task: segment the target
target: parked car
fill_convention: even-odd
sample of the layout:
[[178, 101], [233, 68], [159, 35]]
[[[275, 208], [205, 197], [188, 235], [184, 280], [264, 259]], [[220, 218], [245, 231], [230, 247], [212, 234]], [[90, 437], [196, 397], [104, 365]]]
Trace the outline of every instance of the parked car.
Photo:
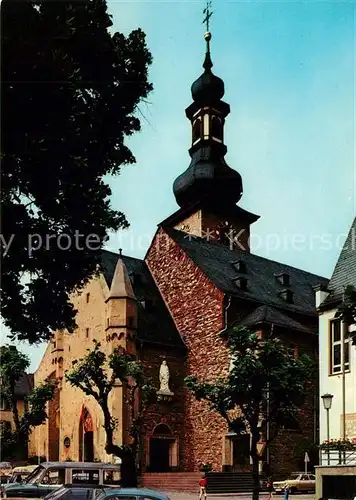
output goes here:
[[12, 473], [12, 465], [8, 462], [0, 462], [0, 487], [8, 483]]
[[104, 486], [100, 485], [92, 485], [72, 484], [61, 486], [61, 487], [45, 496], [43, 500], [96, 500], [97, 496], [103, 491]]
[[170, 500], [168, 496], [162, 493], [143, 488], [108, 488], [104, 486], [90, 485], [83, 486], [81, 485], [66, 485], [46, 496], [43, 500]]
[[30, 466], [15, 467], [12, 471], [12, 473], [9, 480], [8, 481], [9, 485], [11, 483], [19, 483], [24, 482], [24, 480], [38, 467], [35, 465], [28, 465]]
[[289, 477], [286, 480], [282, 481], [273, 482], [273, 487], [276, 493], [282, 493], [287, 484], [290, 488], [290, 493], [294, 494], [298, 492], [315, 492], [315, 475], [311, 474], [307, 474], [299, 472], [291, 473]]
[[84, 485], [88, 484], [112, 486], [117, 486], [120, 482], [120, 465], [99, 463], [81, 462], [46, 462], [36, 467], [36, 469], [26, 477], [24, 482], [20, 484], [15, 483], [3, 485], [1, 495], [4, 498], [14, 497], [41, 498], [56, 490], [65, 484], [79, 484]]
[[113, 488], [109, 488], [102, 491], [94, 500], [170, 500], [166, 494], [152, 490], [143, 488], [125, 488], [119, 489]]

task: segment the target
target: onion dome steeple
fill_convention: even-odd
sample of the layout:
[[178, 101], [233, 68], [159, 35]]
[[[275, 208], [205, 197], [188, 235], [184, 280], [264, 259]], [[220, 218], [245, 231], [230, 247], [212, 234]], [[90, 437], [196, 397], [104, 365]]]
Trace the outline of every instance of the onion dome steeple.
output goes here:
[[224, 95], [225, 90], [223, 80], [212, 73], [211, 69], [213, 66], [210, 53], [210, 47], [211, 33], [207, 31], [204, 36], [207, 43], [207, 49], [203, 66], [205, 70], [203, 74], [192, 84], [191, 91], [193, 100], [197, 103], [206, 104], [210, 102], [219, 101]]
[[227, 149], [223, 141], [224, 125], [226, 116], [230, 113], [230, 106], [221, 100], [224, 95], [224, 81], [212, 73], [212, 63], [210, 51], [211, 34], [209, 30], [209, 20], [212, 13], [210, 9], [212, 3], [208, 1], [205, 11], [206, 17], [207, 31], [204, 36], [206, 43], [206, 53], [203, 65], [204, 73], [192, 84], [191, 91], [193, 102], [186, 110], [186, 115], [192, 125], [192, 145], [189, 151], [191, 162], [187, 170], [174, 181], [173, 189], [176, 200], [180, 207], [185, 207], [199, 201], [210, 204], [234, 205], [240, 200], [243, 190], [241, 177], [239, 173], [228, 166], [224, 159]]

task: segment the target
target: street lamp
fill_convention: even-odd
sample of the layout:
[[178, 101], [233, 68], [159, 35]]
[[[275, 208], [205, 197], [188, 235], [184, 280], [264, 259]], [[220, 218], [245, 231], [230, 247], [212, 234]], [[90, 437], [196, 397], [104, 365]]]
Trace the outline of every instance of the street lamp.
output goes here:
[[333, 395], [329, 394], [325, 394], [320, 397], [323, 401], [324, 409], [326, 410], [327, 416], [327, 431], [328, 451], [328, 465], [330, 465], [330, 450], [329, 446], [330, 438], [330, 429], [329, 414], [332, 404]]

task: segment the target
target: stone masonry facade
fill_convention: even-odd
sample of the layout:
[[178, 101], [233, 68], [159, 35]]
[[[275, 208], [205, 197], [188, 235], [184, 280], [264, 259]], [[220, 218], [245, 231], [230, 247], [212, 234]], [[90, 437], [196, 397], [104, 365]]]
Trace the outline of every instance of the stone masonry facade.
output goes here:
[[[147, 256], [147, 263], [167, 305], [188, 348], [186, 367], [186, 375], [196, 375], [200, 380], [212, 381], [227, 374], [229, 365], [227, 348], [218, 335], [225, 325], [224, 295], [214, 286], [181, 249], [161, 228], [151, 246]], [[183, 469], [189, 471], [198, 470], [201, 462], [212, 462], [215, 471], [222, 470], [222, 466], [229, 463], [230, 450], [225, 436], [227, 429], [225, 422], [215, 413], [211, 412], [205, 403], [195, 401], [185, 390], [184, 395], [186, 413], [185, 417]], [[281, 473], [287, 473], [296, 469], [300, 460], [298, 445], [301, 441], [308, 443], [314, 442], [316, 430], [315, 393], [316, 380], [312, 380], [308, 397], [298, 420], [299, 429], [286, 429], [280, 433], [271, 446], [270, 451], [271, 470]], [[275, 333], [295, 350], [296, 356], [302, 351], [316, 359], [317, 336], [279, 330]], [[236, 319], [243, 312], [237, 308], [242, 307], [241, 303], [232, 307]]]
[[[147, 263], [164, 299], [187, 346], [188, 352], [186, 371], [187, 375], [194, 375], [201, 379], [210, 380], [226, 375], [229, 366], [227, 349], [217, 334], [224, 326], [223, 293], [218, 290], [192, 262], [188, 257], [172, 240], [165, 240], [164, 229], [159, 230], [147, 256]], [[185, 389], [184, 394], [185, 417], [183, 469], [189, 471], [197, 471], [202, 462], [211, 462], [215, 470], [220, 470], [223, 457], [223, 442], [222, 437], [227, 429], [223, 419], [210, 411], [205, 403], [196, 401]], [[166, 244], [160, 244], [164, 239]]]
[[[148, 341], [137, 342], [136, 353], [144, 365], [147, 374], [159, 389], [159, 369], [164, 358], [168, 362], [170, 373], [170, 389], [175, 393], [170, 402], [159, 401], [148, 409], [145, 415], [142, 434], [140, 465], [142, 471], [150, 471], [151, 439], [155, 438], [155, 430], [161, 423], [168, 427], [172, 444], [170, 451], [170, 465], [172, 471], [198, 471], [202, 462], [211, 462], [215, 471], [233, 466], [231, 439], [226, 438], [227, 424], [217, 413], [210, 411], [206, 403], [197, 401], [184, 387], [184, 380], [187, 375], [196, 375], [200, 380], [212, 381], [227, 375], [229, 367], [228, 349], [218, 333], [249, 311], [243, 301], [233, 300], [227, 312], [225, 294], [218, 289], [194, 263], [175, 241], [161, 228], [157, 233], [146, 257], [146, 263], [183, 341], [181, 348]], [[133, 303], [120, 297], [108, 303], [109, 289], [104, 276], [92, 280], [73, 301], [77, 311], [77, 330], [72, 334], [57, 331], [48, 347], [35, 376], [35, 385], [49, 376], [55, 376], [59, 383], [55, 399], [49, 406], [49, 420], [33, 431], [30, 444], [31, 454], [53, 458], [77, 460], [82, 459], [83, 439], [83, 427], [81, 419], [84, 409], [90, 415], [93, 431], [94, 459], [108, 462], [114, 459], [105, 453], [105, 434], [101, 409], [93, 398], [85, 395], [78, 389], [71, 387], [65, 380], [64, 373], [71, 369], [73, 361], [82, 358], [97, 339], [107, 354], [112, 352], [114, 344], [124, 342], [127, 336], [126, 329], [127, 315], [136, 323]], [[317, 432], [314, 395], [316, 387], [311, 383], [309, 399], [299, 418], [299, 429], [287, 429], [279, 434], [270, 449], [270, 463], [273, 471], [286, 473], [296, 469], [300, 458], [299, 441], [312, 442]], [[279, 330], [275, 333], [295, 350], [296, 355], [302, 352], [315, 356], [317, 336]], [[116, 444], [120, 444], [127, 441], [126, 413], [124, 406], [122, 389], [119, 384], [112, 392], [110, 403], [113, 415], [120, 420], [115, 435]], [[69, 447], [64, 446], [64, 440], [71, 442]], [[309, 319], [304, 322], [309, 327]]]

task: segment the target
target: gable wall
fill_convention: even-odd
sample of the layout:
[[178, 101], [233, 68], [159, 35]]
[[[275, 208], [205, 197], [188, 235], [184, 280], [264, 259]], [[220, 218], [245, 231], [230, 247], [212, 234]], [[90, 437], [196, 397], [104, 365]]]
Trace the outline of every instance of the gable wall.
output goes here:
[[[227, 373], [228, 367], [228, 356], [227, 349], [217, 334], [223, 327], [223, 294], [215, 287], [166, 233], [160, 228], [145, 259], [164, 299], [187, 346], [188, 350], [186, 369], [188, 375], [196, 375], [198, 378], [212, 380]], [[182, 467], [186, 470], [198, 470], [200, 462], [213, 462], [215, 470], [221, 470], [223, 448], [222, 437], [226, 427], [224, 421], [217, 415], [209, 411], [207, 405], [197, 401], [185, 390], [185, 419], [183, 463]]]
[[[55, 332], [54, 339], [57, 343], [55, 347], [61, 347], [63, 351], [53, 350], [53, 344], [49, 343], [38, 369], [34, 374], [35, 386], [54, 373], [59, 377], [58, 362], [59, 358], [63, 357], [63, 372], [71, 369], [73, 361], [85, 356], [88, 348], [92, 348], [94, 338], [101, 342], [101, 349], [107, 352], [111, 352], [111, 344], [106, 342], [107, 308], [105, 301], [108, 291], [105, 280], [101, 276], [90, 281], [85, 287], [80, 295], [76, 295], [72, 299], [74, 306], [78, 311], [76, 319], [78, 327], [72, 334]], [[51, 456], [51, 436], [57, 436], [54, 427], [59, 424], [59, 459], [71, 458], [73, 460], [79, 460], [79, 424], [83, 404], [88, 409], [93, 420], [94, 432], [94, 454], [96, 458], [108, 461], [109, 459], [104, 450], [105, 440], [101, 410], [95, 400], [78, 389], [69, 385], [63, 377], [60, 381], [58, 401], [59, 417], [54, 418], [55, 411], [52, 404], [50, 409], [50, 419], [44, 424], [36, 428], [31, 436], [30, 454], [34, 455]], [[122, 402], [120, 394], [121, 388], [118, 388], [113, 396], [115, 407], [120, 416]], [[71, 447], [67, 449], [63, 446], [64, 437], [70, 437]], [[121, 430], [120, 427], [117, 431], [117, 441], [121, 442]], [[86, 293], [90, 293], [88, 304], [86, 301]], [[85, 332], [89, 327], [89, 334], [88, 339]], [[56, 446], [52, 443], [52, 449]]]
[[[343, 427], [342, 417], [343, 413], [342, 388], [342, 378], [341, 374], [330, 374], [330, 352], [329, 325], [331, 320], [335, 318], [336, 308], [322, 313], [319, 318], [319, 351], [320, 361], [319, 365], [320, 387], [320, 394], [333, 394], [332, 406], [330, 410], [330, 439], [342, 439]], [[351, 439], [356, 437], [356, 347], [351, 345], [350, 352], [350, 371], [345, 373], [345, 389], [346, 437]], [[326, 411], [320, 398], [320, 443], [327, 439]]]

